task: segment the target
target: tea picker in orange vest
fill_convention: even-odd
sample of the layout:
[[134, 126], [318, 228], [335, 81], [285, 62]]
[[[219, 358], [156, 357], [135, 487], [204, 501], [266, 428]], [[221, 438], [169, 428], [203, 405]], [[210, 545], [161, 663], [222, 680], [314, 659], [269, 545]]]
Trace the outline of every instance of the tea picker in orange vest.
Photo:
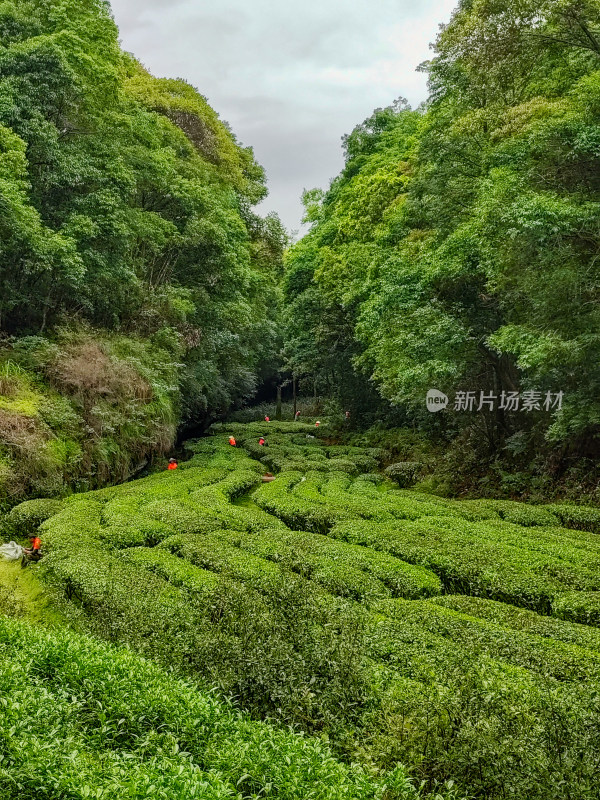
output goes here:
[[24, 548], [21, 565], [24, 567], [31, 561], [39, 561], [41, 557], [41, 539], [35, 534], [30, 534], [29, 539], [31, 544], [31, 548]]
[[235, 436], [230, 436], [229, 439], [229, 444], [234, 447], [236, 446], [236, 441], [234, 437]]
[[317, 427], [318, 428], [320, 424], [320, 422], [318, 421], [315, 422], [315, 427]]
[[270, 418], [267, 414], [264, 419], [265, 421], [266, 422], [270, 422]]
[[169, 470], [173, 470], [177, 469], [178, 465], [176, 459], [172, 458], [169, 461], [167, 469]]
[[259, 438], [258, 443], [260, 446], [264, 446], [266, 443], [266, 441], [264, 437], [262, 436], [260, 437]]
[[27, 552], [34, 556], [38, 556], [41, 548], [41, 540], [37, 535], [33, 534], [29, 536], [29, 538], [31, 544], [31, 548], [29, 549], [26, 548], [26, 552]]

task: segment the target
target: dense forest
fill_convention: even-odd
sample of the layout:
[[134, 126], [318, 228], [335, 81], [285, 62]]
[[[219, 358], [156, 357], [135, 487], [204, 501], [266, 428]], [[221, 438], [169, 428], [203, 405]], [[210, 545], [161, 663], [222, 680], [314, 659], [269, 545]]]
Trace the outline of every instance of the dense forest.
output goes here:
[[277, 217], [259, 218], [251, 209], [266, 194], [264, 171], [197, 91], [183, 81], [154, 79], [133, 57], [119, 50], [117, 29], [104, 0], [18, 0], [0, 6], [0, 331], [2, 348], [0, 374], [0, 492], [6, 497], [61, 491], [63, 485], [95, 485], [124, 477], [144, 459], [172, 448], [177, 426], [197, 426], [253, 392], [274, 367], [272, 342], [277, 337], [278, 291], [286, 235]]
[[[596, 2], [489, 0], [463, 0], [436, 42], [434, 57], [421, 67], [429, 74], [430, 97], [424, 107], [412, 112], [403, 100], [376, 112], [344, 138], [345, 167], [327, 191], [305, 192], [306, 218], [312, 229], [288, 254], [284, 290], [287, 307], [286, 355], [291, 369], [318, 382], [320, 389], [367, 422], [387, 419], [419, 430], [446, 444], [440, 478], [455, 489], [466, 483], [515, 491], [557, 480], [591, 489], [598, 481], [600, 402], [599, 252], [600, 242], [600, 8]], [[425, 397], [429, 389], [439, 390], [451, 399], [446, 412], [432, 415], [426, 410]]]
[[[430, 99], [415, 111], [401, 99], [372, 115], [344, 138], [345, 168], [327, 189], [304, 192], [309, 233], [286, 251], [288, 236], [275, 214], [260, 218], [251, 208], [266, 195], [264, 171], [207, 102], [186, 81], [154, 79], [134, 57], [122, 51], [107, 2], [28, 1], [1, 5], [0, 120], [2, 175], [0, 334], [0, 487], [5, 499], [93, 486], [122, 477], [172, 447], [178, 431], [197, 432], [232, 409], [297, 381], [302, 393], [320, 396], [330, 414], [350, 410], [353, 428], [405, 429], [414, 432], [412, 445], [404, 438], [397, 457], [423, 459], [431, 486], [438, 491], [552, 495], [556, 490], [595, 499], [599, 426], [598, 213], [600, 45], [600, 12], [595, 2], [461, 2], [435, 43], [433, 58], [420, 67], [429, 74]], [[429, 414], [424, 399], [432, 388], [448, 398], [443, 413]]]

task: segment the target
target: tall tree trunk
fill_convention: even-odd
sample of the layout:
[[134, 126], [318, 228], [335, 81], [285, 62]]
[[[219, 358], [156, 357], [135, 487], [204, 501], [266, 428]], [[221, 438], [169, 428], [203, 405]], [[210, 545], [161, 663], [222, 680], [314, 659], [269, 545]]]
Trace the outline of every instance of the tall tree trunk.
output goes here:
[[294, 421], [296, 418], [297, 405], [296, 384], [296, 376], [294, 372], [292, 377], [293, 399], [293, 407]]

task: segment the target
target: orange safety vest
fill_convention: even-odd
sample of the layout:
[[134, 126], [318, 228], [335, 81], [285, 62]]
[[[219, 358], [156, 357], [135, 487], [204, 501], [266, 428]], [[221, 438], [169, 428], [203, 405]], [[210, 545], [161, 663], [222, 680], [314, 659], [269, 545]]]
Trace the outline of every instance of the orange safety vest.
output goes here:
[[168, 470], [173, 470], [177, 469], [178, 466], [177, 463], [169, 463], [168, 466]]
[[265, 444], [265, 439], [261, 437], [260, 439], [259, 437], [259, 442], [258, 442], [261, 446]]
[[36, 537], [33, 540], [32, 544], [32, 548], [33, 550], [37, 550], [41, 549], [41, 542], [40, 538]]
[[230, 445], [235, 447], [236, 445], [236, 441], [234, 437], [233, 436], [229, 438], [229, 443]]

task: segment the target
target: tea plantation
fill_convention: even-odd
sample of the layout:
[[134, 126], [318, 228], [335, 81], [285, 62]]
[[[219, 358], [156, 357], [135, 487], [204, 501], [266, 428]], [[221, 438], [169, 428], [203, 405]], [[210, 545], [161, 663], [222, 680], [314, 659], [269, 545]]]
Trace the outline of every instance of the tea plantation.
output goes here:
[[[373, 783], [358, 769], [344, 768], [319, 742], [250, 720], [210, 693], [198, 691], [193, 685], [167, 676], [164, 671], [124, 649], [118, 650], [68, 633], [43, 634], [14, 621], [0, 620], [0, 683], [2, 698], [2, 740], [0, 744], [0, 791], [3, 799], [36, 800], [43, 798], [146, 798], [221, 800], [232, 798], [354, 798], [381, 797], [386, 785]], [[405, 793], [401, 774], [395, 775], [401, 797], [416, 796], [407, 788]]]
[[[36, 569], [73, 630], [41, 634], [10, 620], [0, 626], [4, 705], [0, 781], [4, 797], [162, 797], [395, 798], [424, 797], [547, 800], [600, 798], [600, 510], [560, 504], [537, 506], [505, 501], [457, 501], [397, 488], [383, 473], [384, 450], [331, 445], [325, 429], [306, 424], [270, 422], [214, 426], [210, 437], [188, 443], [189, 458], [175, 470], [56, 502], [31, 501], [12, 510], [5, 522], [6, 533], [22, 535], [38, 527], [47, 554]], [[267, 469], [276, 479], [262, 482]]]

